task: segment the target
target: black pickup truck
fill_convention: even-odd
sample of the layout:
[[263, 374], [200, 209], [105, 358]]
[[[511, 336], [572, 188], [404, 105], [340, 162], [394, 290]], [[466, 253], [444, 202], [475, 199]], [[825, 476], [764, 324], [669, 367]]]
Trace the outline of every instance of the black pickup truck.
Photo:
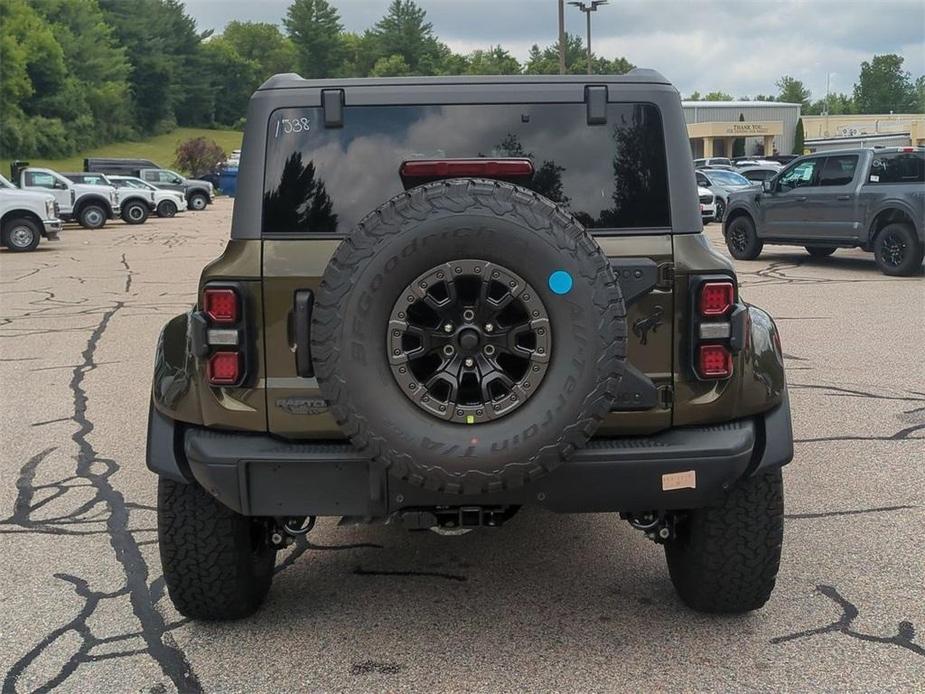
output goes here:
[[799, 158], [761, 186], [736, 192], [729, 197], [724, 233], [730, 253], [737, 259], [750, 260], [758, 257], [765, 243], [803, 245], [812, 256], [821, 257], [829, 256], [838, 248], [858, 247], [873, 252], [877, 265], [887, 275], [909, 275], [920, 271], [925, 242], [925, 147], [847, 149], [818, 153]]

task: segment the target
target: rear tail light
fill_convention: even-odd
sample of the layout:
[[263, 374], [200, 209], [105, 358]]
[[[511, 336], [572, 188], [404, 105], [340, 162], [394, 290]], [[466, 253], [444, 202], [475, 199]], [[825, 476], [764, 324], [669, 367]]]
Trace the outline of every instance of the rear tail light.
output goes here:
[[209, 357], [208, 366], [208, 375], [210, 384], [215, 385], [233, 385], [239, 381], [241, 374], [241, 360], [239, 352], [220, 351], [216, 351]]
[[248, 338], [246, 306], [242, 299], [242, 282], [206, 284], [202, 291], [201, 309], [193, 314], [190, 324], [192, 350], [202, 361], [203, 378], [209, 385], [218, 387], [241, 386], [249, 372], [251, 344]]
[[234, 290], [229, 288], [211, 289], [206, 288], [204, 292], [204, 311], [211, 321], [218, 324], [232, 324], [238, 322], [239, 306], [237, 294]]
[[703, 316], [713, 317], [725, 315], [731, 308], [734, 302], [734, 287], [731, 282], [724, 281], [720, 282], [705, 282], [701, 287], [699, 304], [700, 314]]
[[733, 367], [733, 361], [732, 354], [727, 346], [720, 344], [708, 344], [699, 346], [698, 355], [698, 371], [703, 378], [727, 378], [732, 375]]
[[737, 303], [735, 279], [728, 275], [708, 275], [691, 277], [690, 307], [691, 311], [691, 366], [697, 377], [704, 380], [727, 379], [733, 375], [734, 355], [739, 351], [746, 336], [748, 311], [744, 306]]
[[534, 167], [531, 159], [521, 158], [504, 158], [500, 159], [476, 158], [474, 159], [414, 160], [403, 162], [400, 167], [400, 176], [404, 179], [425, 179], [432, 180], [448, 178], [471, 177], [500, 178], [500, 179], [530, 177], [534, 175]]

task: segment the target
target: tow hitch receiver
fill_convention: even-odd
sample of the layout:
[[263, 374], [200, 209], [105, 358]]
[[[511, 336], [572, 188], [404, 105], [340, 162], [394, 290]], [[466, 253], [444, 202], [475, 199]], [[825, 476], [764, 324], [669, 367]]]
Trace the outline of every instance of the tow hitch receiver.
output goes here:
[[398, 515], [404, 526], [409, 529], [428, 529], [436, 527], [450, 529], [485, 527], [498, 527], [515, 514], [519, 507], [506, 506], [500, 507], [462, 506], [460, 507], [440, 507], [425, 509], [408, 509], [400, 511]]

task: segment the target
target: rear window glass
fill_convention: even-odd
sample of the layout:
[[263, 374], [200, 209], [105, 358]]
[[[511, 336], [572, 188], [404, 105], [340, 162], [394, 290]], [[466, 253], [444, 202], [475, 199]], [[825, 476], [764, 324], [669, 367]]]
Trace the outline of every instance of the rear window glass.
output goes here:
[[489, 157], [529, 157], [534, 161], [535, 175], [522, 184], [569, 208], [586, 227], [601, 230], [670, 226], [667, 172], [662, 125], [657, 107], [647, 104], [609, 104], [607, 124], [587, 126], [585, 104], [575, 104], [440, 105], [418, 106], [358, 106], [345, 108], [344, 128], [324, 128], [321, 108], [281, 109], [271, 116], [268, 132], [263, 214], [263, 233], [346, 234], [359, 219], [404, 189], [398, 172], [402, 162], [418, 159]]
[[869, 176], [869, 183], [908, 183], [925, 182], [925, 154], [919, 153], [895, 153], [876, 155], [873, 160]]

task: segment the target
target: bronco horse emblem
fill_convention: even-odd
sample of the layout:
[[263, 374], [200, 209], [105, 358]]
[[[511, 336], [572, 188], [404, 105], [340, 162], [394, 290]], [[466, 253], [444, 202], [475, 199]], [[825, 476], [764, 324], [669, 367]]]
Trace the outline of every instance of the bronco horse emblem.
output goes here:
[[633, 332], [640, 340], [640, 345], [646, 345], [649, 331], [656, 332], [658, 327], [662, 324], [663, 308], [660, 306], [656, 306], [653, 312], [649, 315], [634, 322], [632, 328]]

